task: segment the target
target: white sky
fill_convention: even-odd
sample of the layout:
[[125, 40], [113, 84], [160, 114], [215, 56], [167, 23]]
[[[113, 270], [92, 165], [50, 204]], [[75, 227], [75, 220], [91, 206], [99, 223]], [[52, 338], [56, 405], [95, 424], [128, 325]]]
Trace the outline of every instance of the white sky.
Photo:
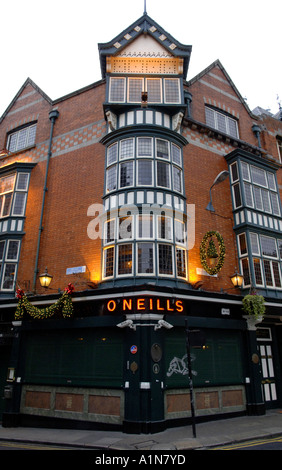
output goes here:
[[[31, 78], [52, 100], [77, 90], [101, 79], [100, 66], [97, 43], [108, 42], [144, 14], [144, 0], [40, 0], [2, 0], [0, 8], [1, 28], [0, 56], [1, 60], [0, 87], [0, 117], [6, 109], [27, 78]], [[277, 94], [282, 105], [281, 34], [282, 0], [198, 0], [147, 0], [147, 13], [152, 18], [177, 40], [185, 44], [192, 45], [192, 52], [187, 79], [191, 79], [217, 59], [219, 59], [241, 94], [246, 99], [251, 111], [258, 105], [275, 113], [279, 110]]]

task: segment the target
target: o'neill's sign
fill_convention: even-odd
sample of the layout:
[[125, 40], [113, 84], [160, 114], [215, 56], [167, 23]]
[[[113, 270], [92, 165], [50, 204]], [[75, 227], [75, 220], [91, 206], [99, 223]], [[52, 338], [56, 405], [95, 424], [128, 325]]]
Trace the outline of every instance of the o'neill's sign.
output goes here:
[[117, 311], [121, 311], [125, 313], [138, 311], [139, 312], [176, 312], [180, 313], [183, 312], [184, 308], [182, 300], [176, 299], [171, 299], [155, 297], [145, 297], [144, 297], [113, 299], [108, 300], [106, 304], [106, 308], [108, 312], [112, 313]]

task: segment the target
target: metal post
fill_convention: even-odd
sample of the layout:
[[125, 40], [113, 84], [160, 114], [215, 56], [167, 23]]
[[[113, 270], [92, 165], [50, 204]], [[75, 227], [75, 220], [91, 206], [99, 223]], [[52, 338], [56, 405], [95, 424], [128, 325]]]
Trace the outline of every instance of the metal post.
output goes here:
[[195, 416], [194, 401], [193, 390], [192, 371], [191, 364], [190, 343], [189, 334], [188, 321], [186, 317], [185, 322], [186, 342], [187, 355], [188, 369], [189, 380], [190, 396], [191, 411], [192, 421], [193, 437], [196, 438], [196, 433]]

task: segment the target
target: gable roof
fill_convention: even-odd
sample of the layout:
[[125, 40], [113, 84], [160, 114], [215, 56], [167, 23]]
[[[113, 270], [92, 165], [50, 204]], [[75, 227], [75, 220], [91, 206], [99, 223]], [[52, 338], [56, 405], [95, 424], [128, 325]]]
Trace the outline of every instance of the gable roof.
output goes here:
[[106, 72], [106, 57], [108, 56], [120, 54], [121, 50], [123, 49], [131, 43], [138, 37], [142, 35], [150, 35], [169, 52], [172, 56], [183, 58], [183, 74], [185, 78], [187, 75], [192, 46], [182, 44], [175, 39], [151, 18], [145, 12], [142, 16], [113, 39], [106, 43], [99, 43], [98, 46], [99, 51], [102, 76], [104, 79]]
[[221, 63], [218, 59], [215, 61], [209, 66], [193, 78], [185, 83], [189, 86], [201, 79], [205, 75], [209, 73], [213, 68], [218, 67], [222, 72], [225, 76], [226, 79], [242, 104], [245, 108], [252, 118], [257, 119], [250, 109], [245, 100], [240, 93], [232, 80]]
[[21, 94], [26, 87], [26, 86], [30, 84], [49, 104], [52, 104], [52, 100], [33, 82], [30, 78], [27, 78], [26, 80], [7, 108], [4, 112], [2, 116], [0, 118], [0, 124], [7, 115]]

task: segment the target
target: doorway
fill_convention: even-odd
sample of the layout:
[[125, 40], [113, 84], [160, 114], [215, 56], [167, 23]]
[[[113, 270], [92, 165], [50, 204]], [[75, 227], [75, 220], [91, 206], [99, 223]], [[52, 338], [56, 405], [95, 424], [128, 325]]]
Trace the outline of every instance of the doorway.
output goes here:
[[261, 385], [262, 387], [262, 392], [266, 407], [271, 408], [277, 406], [277, 387], [275, 375], [275, 371], [273, 355], [272, 337], [270, 328], [258, 328], [259, 332], [258, 337], [259, 350], [261, 359], [262, 377]]

